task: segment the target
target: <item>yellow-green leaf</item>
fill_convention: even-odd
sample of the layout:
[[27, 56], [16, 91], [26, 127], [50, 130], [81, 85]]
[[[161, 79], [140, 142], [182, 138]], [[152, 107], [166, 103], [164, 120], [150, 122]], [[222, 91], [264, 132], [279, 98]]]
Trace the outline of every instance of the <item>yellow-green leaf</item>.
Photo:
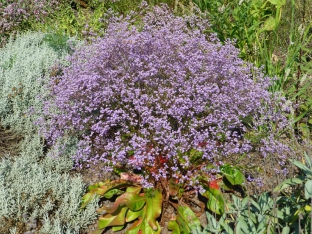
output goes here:
[[178, 224], [175, 220], [171, 220], [168, 222], [168, 226], [167, 226], [170, 231], [172, 231], [172, 234], [180, 234], [180, 229]]
[[117, 215], [107, 214], [106, 214], [99, 218], [98, 225], [98, 229], [104, 229], [109, 226], [121, 226], [125, 224], [125, 215], [128, 209], [127, 207], [123, 207]]
[[158, 227], [156, 219], [160, 216], [162, 209], [162, 203], [163, 201], [162, 194], [160, 191], [156, 190], [151, 190], [145, 193], [147, 209], [146, 212], [146, 219], [148, 223], [152, 228], [154, 231], [158, 230]]

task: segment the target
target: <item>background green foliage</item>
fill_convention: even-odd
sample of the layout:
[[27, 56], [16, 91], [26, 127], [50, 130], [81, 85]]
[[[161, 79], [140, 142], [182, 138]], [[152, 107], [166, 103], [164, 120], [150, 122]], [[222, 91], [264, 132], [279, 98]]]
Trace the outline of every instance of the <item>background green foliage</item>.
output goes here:
[[289, 101], [289, 105], [291, 108], [291, 113], [288, 117], [293, 118], [295, 132], [297, 137], [306, 139], [309, 138], [312, 124], [311, 113], [312, 105], [311, 80], [312, 82], [311, 73], [312, 65], [311, 58], [312, 20], [311, 16], [312, 6], [312, 0], [236, 0], [232, 1], [224, 0], [220, 1], [200, 0], [194, 0], [198, 7], [205, 12], [207, 17], [212, 25], [211, 32], [216, 32], [221, 41], [225, 41], [228, 37], [236, 41], [236, 45], [241, 51], [240, 56], [245, 60], [253, 63], [259, 67], [263, 67], [266, 74], [272, 77], [276, 76], [276, 82], [272, 85], [271, 90], [275, 92], [282, 92]]

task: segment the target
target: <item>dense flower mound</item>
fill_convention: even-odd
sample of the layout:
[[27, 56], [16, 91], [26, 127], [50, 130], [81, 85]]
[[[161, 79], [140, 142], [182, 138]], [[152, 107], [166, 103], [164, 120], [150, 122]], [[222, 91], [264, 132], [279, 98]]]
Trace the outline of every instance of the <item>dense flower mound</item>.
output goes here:
[[6, 0], [4, 1], [0, 1], [0, 34], [7, 33], [11, 31], [15, 28], [26, 22], [28, 20], [32, 20], [43, 21], [43, 19], [49, 12], [56, 8], [59, 3], [57, 0]]
[[47, 124], [41, 129], [52, 144], [65, 135], [76, 136], [79, 141], [77, 153], [74, 158], [77, 167], [104, 162], [106, 171], [122, 167], [139, 173], [144, 177], [143, 186], [152, 186], [156, 180], [173, 178], [180, 182], [196, 186], [197, 176], [202, 172], [208, 173], [211, 168], [215, 170], [225, 159], [234, 155], [248, 154], [257, 149], [265, 156], [279, 152], [278, 156], [281, 164], [285, 158], [284, 154], [288, 149], [276, 140], [276, 134], [288, 124], [279, 109], [279, 100], [267, 91], [270, 80], [254, 67], [238, 58], [238, 51], [229, 41], [223, 46], [214, 36], [208, 37], [203, 32], [209, 25], [193, 16], [185, 18], [172, 16], [165, 7], [158, 7], [145, 15], [140, 23], [133, 23], [129, 17], [124, 19], [117, 18], [111, 22], [104, 37], [100, 38], [91, 45], [83, 47], [75, 52], [70, 59], [71, 66], [64, 68], [63, 74], [52, 81], [50, 85], [51, 92], [46, 102], [45, 109]]

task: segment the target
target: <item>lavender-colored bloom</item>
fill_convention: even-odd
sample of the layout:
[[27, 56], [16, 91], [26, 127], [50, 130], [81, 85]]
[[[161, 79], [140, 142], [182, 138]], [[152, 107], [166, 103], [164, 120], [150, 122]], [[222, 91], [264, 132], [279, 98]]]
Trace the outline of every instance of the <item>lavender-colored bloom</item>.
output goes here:
[[[289, 124], [279, 110], [281, 101], [276, 102], [278, 97], [267, 91], [271, 81], [262, 74], [260, 70], [238, 58], [239, 52], [229, 40], [223, 46], [213, 34], [209, 37], [202, 31], [209, 26], [207, 22], [194, 16], [183, 18], [174, 16], [164, 7], [155, 7], [154, 10], [146, 13], [141, 24], [135, 26], [131, 24], [131, 17], [127, 17], [128, 21], [121, 18], [114, 18], [109, 25], [104, 37], [98, 39], [91, 45], [83, 47], [75, 52], [69, 60], [71, 65], [64, 69], [62, 76], [54, 78], [50, 85], [51, 93], [47, 98], [45, 111], [47, 124], [41, 129], [52, 143], [66, 134], [76, 136], [79, 140], [78, 150], [74, 159], [77, 167], [91, 163], [104, 162], [108, 168], [117, 167], [140, 170], [146, 179], [145, 184], [149, 186], [154, 182], [163, 178], [174, 178], [198, 188], [196, 178], [201, 172], [210, 173], [204, 166], [210, 163], [223, 161], [229, 156], [249, 153], [256, 148], [252, 136], [262, 135], [263, 140], [256, 143], [264, 155], [278, 153], [279, 160], [286, 160], [285, 153], [289, 150], [277, 140], [276, 134]], [[200, 157], [195, 160], [191, 150], [199, 151]]]
[[0, 35], [11, 31], [17, 27], [24, 22], [30, 19], [34, 19], [38, 21], [43, 21], [46, 15], [53, 10], [55, 10], [59, 3], [57, 0], [7, 0], [0, 2]]

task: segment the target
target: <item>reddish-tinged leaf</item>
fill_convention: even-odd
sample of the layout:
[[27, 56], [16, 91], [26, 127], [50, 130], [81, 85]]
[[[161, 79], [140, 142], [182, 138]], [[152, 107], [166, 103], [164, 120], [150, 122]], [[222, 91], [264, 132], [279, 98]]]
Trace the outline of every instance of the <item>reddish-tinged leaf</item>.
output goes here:
[[140, 196], [135, 193], [125, 192], [125, 193], [118, 197], [112, 207], [106, 209], [107, 212], [110, 213], [114, 213], [118, 208], [119, 207], [124, 205], [126, 206], [133, 211], [137, 211], [141, 209], [145, 204], [145, 197]]
[[218, 180], [213, 180], [209, 181], [209, 188], [216, 189], [220, 189], [220, 188], [218, 184]]
[[127, 234], [136, 234], [142, 229], [140, 229], [142, 225], [143, 221], [142, 217], [141, 219], [140, 217], [138, 220], [134, 222], [132, 226], [129, 228], [128, 229], [126, 233]]
[[142, 189], [141, 187], [128, 187], [126, 191], [127, 192], [134, 193], [138, 195]]
[[161, 227], [160, 227], [158, 222], [156, 223], [157, 227], [157, 229], [158, 230], [154, 231], [147, 222], [146, 219], [140, 219], [136, 221], [135, 221], [131, 227], [127, 230], [126, 234], [136, 234], [140, 233], [145, 234], [160, 234], [161, 232]]
[[97, 229], [99, 230], [95, 230], [95, 231], [91, 233], [94, 234], [103, 234], [101, 233], [105, 230], [102, 229], [102, 230]]

